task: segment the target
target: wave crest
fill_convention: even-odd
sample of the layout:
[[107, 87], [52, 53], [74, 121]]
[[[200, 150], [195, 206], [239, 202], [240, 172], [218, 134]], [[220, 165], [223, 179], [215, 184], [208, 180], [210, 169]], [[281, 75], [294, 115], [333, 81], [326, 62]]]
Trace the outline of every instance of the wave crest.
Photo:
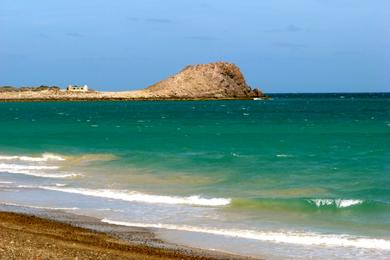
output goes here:
[[49, 153], [43, 153], [42, 155], [38, 157], [24, 156], [0, 156], [0, 160], [7, 160], [5, 161], [16, 160], [32, 162], [37, 162], [56, 161], [63, 161], [66, 159], [58, 155]]
[[60, 172], [54, 173], [49, 171], [57, 170], [61, 167], [57, 166], [48, 166], [34, 165], [30, 165], [12, 164], [0, 163], [0, 172], [14, 174], [20, 174], [32, 176], [36, 177], [53, 178], [71, 178], [81, 176], [81, 174], [72, 173], [64, 172]]
[[223, 206], [228, 205], [231, 201], [231, 199], [223, 198], [204, 198], [197, 195], [185, 197], [173, 196], [158, 195], [154, 195], [146, 194], [134, 191], [130, 192], [122, 190], [98, 189], [72, 188], [59, 187], [45, 186], [39, 186], [35, 187], [28, 187], [31, 188], [38, 188], [47, 190], [63, 192], [77, 194], [88, 196], [106, 198], [126, 201], [133, 202], [156, 203], [161, 204], [182, 204], [200, 206]]
[[163, 224], [129, 223], [131, 222], [114, 221], [107, 219], [101, 219], [102, 222], [115, 225], [150, 228], [159, 228], [173, 230], [193, 232], [202, 233], [249, 239], [279, 243], [286, 243], [302, 245], [336, 246], [343, 247], [352, 247], [374, 249], [390, 250], [390, 240], [362, 237], [356, 237], [347, 235], [327, 234], [322, 234], [306, 232], [293, 232], [289, 231], [281, 232], [267, 232], [248, 230], [226, 229], [207, 228], [185, 225]]
[[344, 208], [361, 204], [365, 201], [361, 200], [345, 199], [344, 199], [308, 199], [307, 201], [312, 204], [313, 204], [318, 207], [329, 206], [334, 206], [338, 208]]
[[234, 209], [246, 210], [255, 210], [262, 211], [266, 210], [283, 211], [309, 212], [318, 211], [335, 211], [352, 210], [361, 212], [376, 211], [390, 211], [390, 204], [379, 201], [371, 200], [353, 199], [331, 198], [332, 199], [314, 198], [310, 199], [306, 198], [259, 198], [241, 199], [237, 198], [232, 200], [230, 207]]

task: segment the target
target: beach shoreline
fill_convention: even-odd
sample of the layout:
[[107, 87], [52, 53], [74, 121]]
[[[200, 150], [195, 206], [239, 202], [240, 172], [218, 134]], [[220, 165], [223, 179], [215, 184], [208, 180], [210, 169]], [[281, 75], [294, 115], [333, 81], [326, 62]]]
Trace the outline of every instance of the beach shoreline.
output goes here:
[[0, 208], [0, 258], [12, 258], [67, 259], [71, 258], [86, 259], [92, 258], [97, 259], [256, 259], [221, 252], [187, 247], [166, 242], [158, 238], [150, 229], [106, 224], [96, 218], [69, 213], [59, 210], [38, 209], [2, 204]]

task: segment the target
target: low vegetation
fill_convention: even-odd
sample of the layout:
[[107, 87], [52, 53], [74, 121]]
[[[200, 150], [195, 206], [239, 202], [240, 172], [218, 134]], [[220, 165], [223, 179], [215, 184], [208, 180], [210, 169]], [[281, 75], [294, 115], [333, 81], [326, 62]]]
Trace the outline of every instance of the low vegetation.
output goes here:
[[60, 91], [60, 87], [56, 86], [50, 86], [40, 85], [42, 86], [32, 87], [21, 87], [5, 86], [1, 86], [0, 88], [0, 92], [15, 92], [32, 91], [37, 91], [35, 92], [44, 91]]

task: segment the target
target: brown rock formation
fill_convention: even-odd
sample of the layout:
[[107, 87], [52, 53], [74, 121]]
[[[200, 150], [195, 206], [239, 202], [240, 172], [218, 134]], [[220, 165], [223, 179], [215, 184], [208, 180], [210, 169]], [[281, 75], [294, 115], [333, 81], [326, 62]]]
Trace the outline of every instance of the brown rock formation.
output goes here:
[[251, 88], [246, 82], [243, 75], [238, 67], [232, 63], [218, 62], [214, 63], [188, 66], [177, 74], [153, 85], [144, 90], [147, 93], [160, 98], [178, 98], [191, 99], [213, 98], [217, 99], [232, 98], [246, 98], [261, 97], [265, 95], [258, 89], [252, 90]]

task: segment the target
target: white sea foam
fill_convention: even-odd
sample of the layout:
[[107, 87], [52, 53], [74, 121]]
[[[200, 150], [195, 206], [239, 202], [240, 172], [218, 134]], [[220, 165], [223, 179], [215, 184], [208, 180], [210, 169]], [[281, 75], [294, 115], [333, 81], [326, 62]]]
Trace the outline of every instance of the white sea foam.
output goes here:
[[14, 174], [20, 174], [32, 176], [36, 177], [49, 178], [56, 178], [60, 179], [65, 178], [73, 178], [82, 176], [82, 174], [70, 173], [48, 173], [35, 171], [23, 170], [0, 170], [0, 172], [2, 172]]
[[292, 155], [284, 154], [277, 154], [276, 157], [283, 158], [294, 157]]
[[172, 230], [185, 231], [209, 234], [248, 239], [278, 243], [285, 243], [303, 245], [311, 245], [337, 247], [350, 247], [374, 249], [390, 250], [390, 242], [389, 240], [364, 237], [356, 237], [348, 235], [324, 234], [305, 232], [292, 232], [288, 231], [284, 232], [265, 232], [249, 230], [227, 229], [206, 228], [186, 225], [160, 224], [154, 224], [136, 223], [108, 220], [110, 219], [103, 219], [102, 222], [116, 225], [138, 227], [167, 229]]
[[95, 209], [98, 211], [103, 211], [118, 212], [125, 212], [125, 210], [120, 209], [106, 208], [102, 208], [100, 209]]
[[81, 176], [81, 174], [70, 173], [66, 172], [57, 172], [53, 173], [52, 170], [57, 170], [61, 167], [57, 166], [37, 165], [15, 164], [0, 163], [0, 172], [6, 173], [17, 174], [30, 175], [30, 176], [50, 178], [70, 178], [74, 177]]
[[21, 156], [4, 156], [0, 155], [0, 160], [16, 160], [33, 162], [37, 162], [54, 161], [63, 161], [66, 159], [58, 155], [48, 153], [44, 153], [39, 157]]
[[0, 160], [15, 160], [19, 158], [19, 156], [0, 156]]
[[5, 170], [11, 170], [9, 171], [16, 170], [52, 170], [59, 169], [59, 167], [57, 166], [43, 166], [29, 165], [11, 164], [0, 163], [0, 171]]
[[68, 184], [59, 183], [56, 183], [55, 186], [58, 187], [64, 187]]
[[53, 178], [72, 178], [80, 176], [83, 176], [80, 174], [63, 172], [57, 173], [44, 172], [46, 171], [44, 170], [55, 170], [59, 168], [60, 167], [54, 166], [32, 166], [26, 165], [4, 164], [0, 164], [0, 172], [5, 173], [16, 174], [20, 174], [32, 176], [36, 177]]
[[243, 157], [238, 154], [236, 153], [231, 153], [232, 156], [235, 157]]
[[231, 199], [221, 198], [204, 198], [196, 195], [194, 196], [183, 197], [173, 196], [153, 195], [141, 193], [133, 191], [116, 190], [104, 189], [94, 189], [74, 188], [70, 188], [47, 186], [38, 186], [34, 188], [56, 191], [77, 194], [88, 196], [106, 198], [126, 201], [133, 202], [156, 203], [161, 204], [182, 204], [202, 206], [223, 206], [228, 205], [231, 201]]
[[344, 208], [361, 204], [365, 201], [361, 200], [343, 199], [310, 199], [309, 202], [317, 206], [317, 207], [326, 206], [335, 206], [338, 208]]

